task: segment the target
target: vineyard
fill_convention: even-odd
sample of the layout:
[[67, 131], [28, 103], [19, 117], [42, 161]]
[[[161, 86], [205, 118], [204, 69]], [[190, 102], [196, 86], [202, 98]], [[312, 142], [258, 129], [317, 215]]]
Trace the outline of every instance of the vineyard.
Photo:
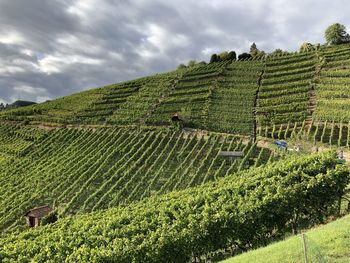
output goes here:
[[212, 95], [210, 99], [207, 127], [212, 130], [236, 134], [245, 134], [250, 135], [253, 133], [254, 125], [254, 114], [253, 110], [254, 104], [254, 99], [256, 95], [259, 83], [258, 79], [262, 73], [263, 63], [259, 61], [243, 61], [241, 62], [237, 62], [227, 66], [226, 69], [218, 79], [216, 85], [212, 91]]
[[316, 54], [312, 52], [304, 53], [267, 59], [257, 101], [257, 122], [260, 127], [282, 124], [295, 123], [301, 122], [307, 118], [308, 111], [309, 93], [315, 73], [317, 59]]
[[[254, 247], [259, 246], [274, 235], [281, 235], [300, 224], [306, 218], [311, 222], [317, 222], [320, 218], [320, 211], [326, 215], [332, 208], [332, 204], [343, 191], [349, 180], [347, 167], [343, 166], [336, 166], [334, 155], [329, 154], [295, 158], [221, 178], [214, 183], [206, 183], [198, 187], [151, 198], [123, 207], [114, 208], [104, 211], [60, 220], [58, 223], [17, 235], [8, 235], [0, 239], [1, 250], [0, 260], [27, 261], [32, 260], [40, 262], [52, 261], [57, 262], [188, 262], [191, 258], [196, 260], [202, 255], [209, 259], [214, 251], [236, 245]], [[334, 182], [338, 188], [333, 187]]]
[[[96, 130], [58, 129], [46, 133], [45, 136], [34, 130], [32, 133], [35, 141], [31, 142], [25, 138], [17, 140], [23, 131], [22, 127], [15, 129], [6, 125], [1, 127], [1, 140], [9, 141], [2, 148], [5, 157], [9, 155], [8, 160], [0, 161], [0, 167], [2, 172], [0, 192], [1, 196], [0, 226], [2, 230], [23, 225], [24, 222], [22, 216], [28, 208], [48, 204], [57, 206], [62, 216], [85, 212], [89, 212], [132, 202], [147, 197], [206, 183], [251, 166], [259, 166], [276, 158], [270, 150], [257, 147], [255, 143], [237, 137], [211, 134], [204, 136], [197, 136], [169, 130], [140, 130], [100, 128]], [[218, 155], [221, 150], [230, 150], [243, 151], [245, 155], [240, 163], [236, 161], [232, 162]]]
[[204, 128], [207, 126], [210, 101], [211, 95], [213, 91], [215, 83], [224, 70], [227, 63], [223, 62], [219, 63], [215, 63], [193, 69], [183, 73], [180, 79], [175, 83], [167, 97], [162, 100], [147, 120], [147, 124], [158, 125], [171, 125], [171, 118], [174, 114], [178, 114], [189, 127]]
[[314, 121], [334, 121], [337, 123], [348, 123], [350, 119], [349, 107], [350, 103], [350, 92], [349, 94], [350, 80], [349, 78], [350, 74], [350, 49], [349, 45], [344, 45], [346, 46], [334, 47], [326, 49], [321, 52], [322, 60], [322, 66], [320, 74], [317, 80], [316, 91], [317, 101], [316, 110], [314, 114]]
[[[175, 114], [183, 121], [181, 126], [227, 133], [253, 136], [257, 135], [276, 138], [289, 138], [294, 135], [316, 130], [317, 126], [326, 126], [334, 122], [336, 127], [344, 126], [346, 130], [350, 120], [348, 110], [350, 103], [348, 96], [348, 73], [350, 49], [349, 44], [333, 47], [322, 47], [316, 50], [244, 61], [224, 62], [212, 63], [155, 75], [79, 93], [74, 95], [32, 106], [0, 112], [0, 120], [31, 123], [62, 124], [73, 124], [127, 126], [133, 125], [174, 127], [172, 118]], [[314, 134], [311, 139], [320, 137]]]
[[[320, 46], [308, 51], [228, 61], [196, 64], [173, 71], [97, 88], [35, 105], [0, 111], [0, 262], [215, 262], [221, 254], [236, 255], [338, 216], [349, 200], [343, 198], [350, 179], [348, 167], [335, 151], [326, 151], [330, 147], [339, 152], [348, 151], [350, 144], [350, 45]], [[23, 216], [33, 207], [50, 206], [59, 221], [48, 225], [43, 224], [30, 231]], [[278, 142], [297, 147], [299, 143], [304, 143], [310, 149], [285, 151], [277, 147]]]

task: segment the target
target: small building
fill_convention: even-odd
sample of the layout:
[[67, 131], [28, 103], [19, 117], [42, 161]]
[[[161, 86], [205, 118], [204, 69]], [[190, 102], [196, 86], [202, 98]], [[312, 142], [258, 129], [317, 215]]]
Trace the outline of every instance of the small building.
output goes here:
[[36, 207], [32, 209], [31, 209], [25, 214], [26, 220], [27, 225], [30, 227], [36, 227], [40, 225], [41, 219], [48, 215], [49, 215], [52, 210], [50, 207], [46, 206], [39, 206], [41, 207]]
[[241, 159], [244, 155], [244, 152], [242, 151], [222, 151], [218, 154], [223, 157], [227, 157], [230, 161], [231, 164], [234, 161], [232, 160], [237, 160], [239, 163]]
[[173, 114], [171, 118], [172, 122], [179, 122], [183, 121], [179, 115], [180, 114], [177, 113]]

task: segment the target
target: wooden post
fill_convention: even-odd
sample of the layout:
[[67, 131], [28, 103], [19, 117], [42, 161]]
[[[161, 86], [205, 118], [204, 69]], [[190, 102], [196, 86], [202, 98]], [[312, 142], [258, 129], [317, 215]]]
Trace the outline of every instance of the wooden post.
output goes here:
[[305, 234], [304, 233], [302, 234], [303, 248], [305, 260], [305, 263], [308, 263], [308, 258], [307, 249], [307, 245], [305, 237]]

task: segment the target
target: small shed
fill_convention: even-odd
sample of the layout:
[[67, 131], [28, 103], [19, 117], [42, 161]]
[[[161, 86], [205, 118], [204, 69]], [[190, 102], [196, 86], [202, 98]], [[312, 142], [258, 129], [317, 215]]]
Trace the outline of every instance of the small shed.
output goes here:
[[41, 219], [49, 214], [52, 210], [49, 206], [39, 206], [41, 207], [36, 207], [31, 209], [25, 214], [26, 220], [26, 222], [29, 227], [36, 227], [40, 225], [40, 223]]
[[179, 122], [183, 121], [181, 117], [180, 117], [178, 113], [174, 113], [176, 114], [173, 114], [171, 118], [172, 122]]
[[230, 161], [232, 164], [233, 160], [237, 160], [239, 163], [241, 159], [244, 155], [244, 152], [242, 151], [221, 151], [219, 154], [220, 156], [227, 157]]

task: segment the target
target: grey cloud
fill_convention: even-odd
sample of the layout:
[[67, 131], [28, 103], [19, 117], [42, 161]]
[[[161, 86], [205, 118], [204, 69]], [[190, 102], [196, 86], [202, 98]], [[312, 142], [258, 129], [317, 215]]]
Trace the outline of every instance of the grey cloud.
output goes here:
[[331, 23], [340, 22], [350, 26], [350, 20], [347, 16], [349, 9], [346, 0], [332, 1], [298, 1], [276, 0], [266, 1], [252, 0], [240, 1], [218, 0], [214, 1], [206, 0], [201, 1], [185, 0], [170, 1], [150, 0], [74, 0], [30, 0], [0, 0], [0, 101], [10, 102], [19, 97], [37, 101], [67, 95], [81, 90], [118, 82], [159, 72], [175, 69], [178, 64], [192, 59], [201, 60], [209, 60], [210, 53], [228, 50], [234, 50], [238, 53], [250, 50], [249, 46], [253, 41], [257, 43], [259, 48], [269, 51], [278, 48], [295, 51], [303, 41], [322, 42], [324, 28]]

